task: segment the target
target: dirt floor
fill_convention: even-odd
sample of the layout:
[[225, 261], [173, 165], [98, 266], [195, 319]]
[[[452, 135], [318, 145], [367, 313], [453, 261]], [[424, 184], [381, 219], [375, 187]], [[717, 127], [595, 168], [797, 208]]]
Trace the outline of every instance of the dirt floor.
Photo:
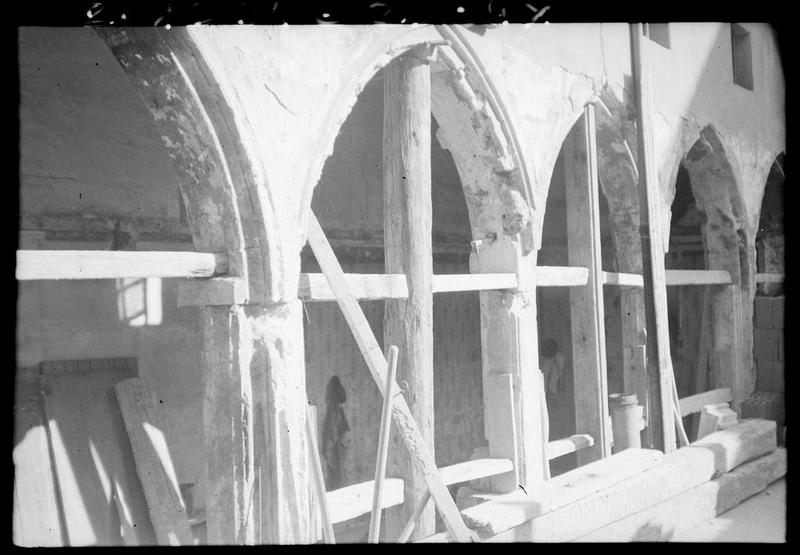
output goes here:
[[738, 542], [781, 543], [786, 542], [786, 480], [782, 479], [767, 487], [765, 490], [746, 500], [732, 509], [683, 533], [677, 535], [670, 541], [677, 542]]

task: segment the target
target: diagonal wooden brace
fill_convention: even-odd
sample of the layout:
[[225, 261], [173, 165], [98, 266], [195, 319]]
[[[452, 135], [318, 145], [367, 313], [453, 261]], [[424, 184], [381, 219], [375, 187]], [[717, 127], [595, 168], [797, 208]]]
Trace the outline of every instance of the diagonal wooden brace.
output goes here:
[[[307, 230], [307, 239], [322, 270], [325, 275], [371, 373], [382, 395], [385, 395], [387, 365], [387, 361], [360, 306], [350, 290], [342, 269], [315, 215], [309, 211]], [[392, 419], [405, 447], [417, 462], [429, 491], [452, 539], [457, 542], [471, 542], [474, 538], [462, 519], [454, 500], [450, 495], [436, 465], [433, 455], [428, 449], [411, 414], [408, 404], [398, 388], [392, 399]]]

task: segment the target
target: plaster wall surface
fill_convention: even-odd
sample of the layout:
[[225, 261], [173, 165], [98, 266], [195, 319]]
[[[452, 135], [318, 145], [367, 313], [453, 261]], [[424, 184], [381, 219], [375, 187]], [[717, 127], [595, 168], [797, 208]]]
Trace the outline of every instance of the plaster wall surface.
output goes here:
[[[20, 179], [21, 249], [108, 249], [114, 221], [123, 220], [134, 228], [144, 220], [163, 222], [162, 228], [181, 229], [177, 182], [164, 149], [155, 132], [152, 119], [107, 47], [88, 29], [21, 28], [19, 32], [20, 112]], [[142, 280], [27, 281], [19, 283], [17, 306], [17, 367], [37, 366], [41, 361], [102, 358], [136, 357], [139, 375], [160, 398], [167, 428], [165, 432], [180, 483], [200, 483], [203, 474], [202, 429], [201, 336], [196, 308], [177, 308], [177, 279], [158, 280], [161, 292], [146, 300]], [[138, 250], [194, 250], [191, 242], [174, 242], [166, 232], [160, 241], [138, 242]], [[118, 302], [126, 285], [128, 298], [150, 314], [149, 324], [136, 325], [132, 311], [120, 311]], [[64, 240], [64, 232], [80, 239], [90, 224], [104, 236], [104, 241]], [[34, 239], [24, 232], [34, 229]]]
[[178, 220], [179, 211], [177, 182], [165, 150], [156, 134], [151, 118], [114, 57], [100, 39], [89, 28], [19, 28], [20, 124], [20, 190], [21, 214], [34, 216], [78, 213], [87, 216], [97, 214], [127, 218], [146, 217]]

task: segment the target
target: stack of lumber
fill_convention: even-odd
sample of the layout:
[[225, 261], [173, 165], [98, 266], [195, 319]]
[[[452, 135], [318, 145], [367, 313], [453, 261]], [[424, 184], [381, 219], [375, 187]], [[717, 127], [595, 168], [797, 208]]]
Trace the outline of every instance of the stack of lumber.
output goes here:
[[665, 455], [658, 451], [643, 449], [629, 449], [559, 476], [537, 487], [506, 494], [475, 494], [470, 506], [462, 511], [465, 521], [485, 541], [524, 541], [547, 542], [588, 541], [665, 541], [678, 532], [727, 510], [786, 474], [786, 450], [776, 446], [776, 422], [751, 418], [724, 430], [712, 433], [686, 447]]

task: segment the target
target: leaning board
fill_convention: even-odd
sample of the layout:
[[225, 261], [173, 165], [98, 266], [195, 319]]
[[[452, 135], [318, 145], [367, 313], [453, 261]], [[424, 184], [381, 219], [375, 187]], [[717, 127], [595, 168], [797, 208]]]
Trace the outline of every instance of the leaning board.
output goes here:
[[114, 384], [137, 375], [136, 360], [132, 358], [43, 362], [40, 366], [44, 406], [64, 517], [68, 546], [105, 545], [122, 545], [120, 524], [114, 499], [112, 477], [116, 476], [120, 488], [128, 501], [136, 531], [136, 541], [140, 544], [155, 544], [155, 539], [149, 519], [142, 489], [133, 462], [133, 456], [114, 393]]
[[14, 438], [13, 459], [15, 467], [13, 513], [13, 541], [15, 545], [26, 547], [52, 547], [64, 545], [52, 467], [47, 438], [38, 381], [39, 375], [37, 367], [17, 368], [14, 407]]

